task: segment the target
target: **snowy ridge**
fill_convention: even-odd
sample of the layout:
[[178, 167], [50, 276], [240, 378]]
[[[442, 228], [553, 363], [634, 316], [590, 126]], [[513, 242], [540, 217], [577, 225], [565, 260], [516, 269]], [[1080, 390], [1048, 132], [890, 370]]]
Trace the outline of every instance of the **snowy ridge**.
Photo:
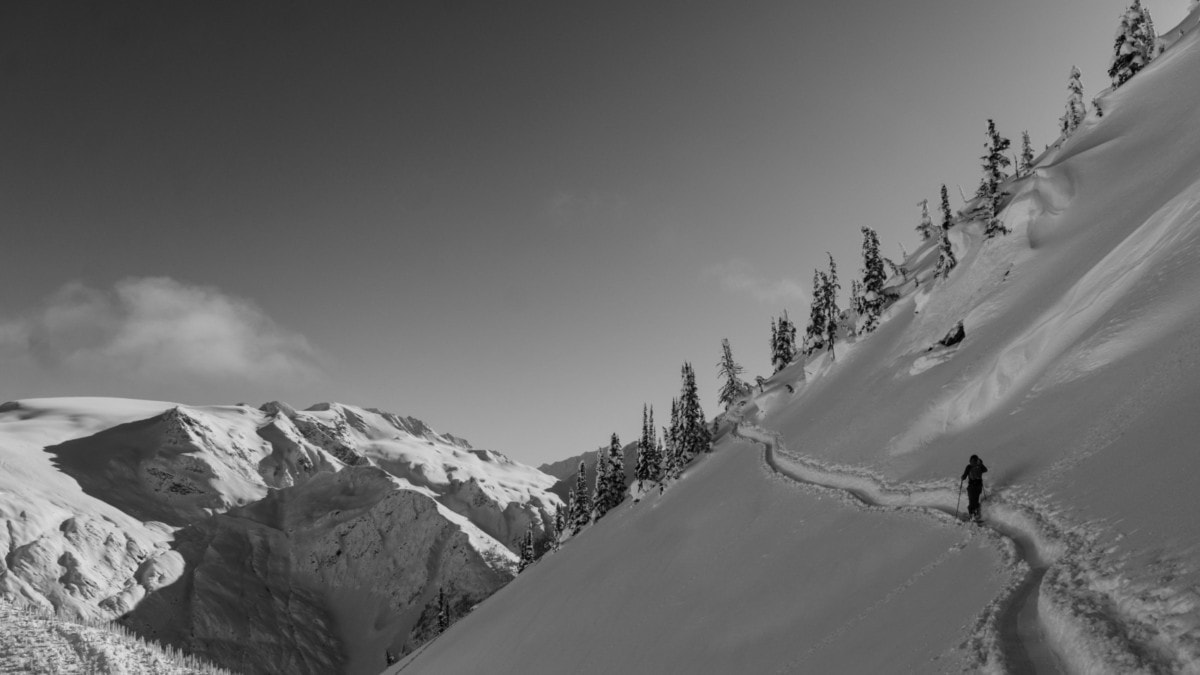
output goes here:
[[[1013, 542], [1020, 557], [1013, 574], [1034, 578], [1041, 593], [1018, 594], [1022, 583], [1014, 583], [986, 610], [973, 638], [983, 645], [981, 668], [1013, 673], [1015, 659], [1002, 643], [1002, 633], [1028, 632], [1029, 627], [999, 625], [1007, 604], [1036, 601], [1038, 619], [1054, 655], [1063, 660], [1072, 673], [1118, 673], [1192, 672], [1200, 666], [1200, 654], [1193, 636], [1196, 627], [1182, 620], [1193, 607], [1181, 589], [1163, 588], [1132, 594], [1116, 573], [1104, 569], [1101, 553], [1094, 550], [1086, 533], [1064, 528], [1033, 505], [1002, 491], [986, 495], [987, 525]], [[961, 497], [952, 481], [889, 486], [867, 472], [834, 468], [788, 452], [777, 433], [742, 423], [734, 427], [733, 433], [763, 444], [766, 462], [773, 470], [800, 482], [840, 490], [867, 506], [924, 509], [943, 521], [959, 506]], [[1054, 667], [1052, 663], [1033, 664], [1037, 672]]]

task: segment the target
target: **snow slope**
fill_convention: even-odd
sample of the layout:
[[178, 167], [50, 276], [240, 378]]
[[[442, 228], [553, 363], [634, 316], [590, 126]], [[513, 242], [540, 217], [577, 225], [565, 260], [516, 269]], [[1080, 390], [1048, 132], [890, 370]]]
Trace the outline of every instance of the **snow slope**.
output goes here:
[[[910, 279], [891, 281], [898, 295], [877, 331], [788, 367], [742, 407], [742, 439], [728, 437], [664, 495], [614, 513], [529, 571], [403, 665], [410, 672], [467, 672], [490, 661], [498, 672], [924, 672], [962, 669], [1019, 672], [1200, 672], [1200, 498], [1192, 485], [1200, 467], [1195, 441], [1200, 430], [1200, 202], [1200, 8], [1173, 31], [1171, 48], [1122, 88], [1099, 96], [1103, 117], [1092, 114], [1072, 137], [1044, 154], [1032, 176], [1011, 181], [1004, 219], [1012, 234], [987, 241], [981, 222], [959, 222], [950, 233], [960, 264], [946, 280], [934, 280], [935, 244], [922, 245], [907, 261]], [[970, 454], [980, 454], [989, 467], [982, 531], [952, 526], [960, 474]], [[966, 340], [949, 348], [936, 343], [961, 320]]]
[[636, 506], [623, 506], [542, 560], [392, 672], [650, 673], [659, 672], [892, 672], [958, 668], [967, 652], [958, 646], [981, 608], [1009, 582], [1009, 572], [984, 531], [958, 527], [950, 521], [929, 524], [920, 515], [903, 512], [862, 512], [847, 507], [837, 499], [786, 480], [766, 478], [761, 450], [732, 438], [689, 470], [685, 478], [660, 496], [655, 490]]
[[300, 412], [278, 401], [262, 406], [193, 406], [115, 399], [75, 398], [16, 401], [0, 407], [0, 544], [7, 553], [0, 574], [2, 594], [86, 620], [121, 620], [137, 631], [244, 672], [327, 672], [378, 673], [388, 653], [403, 654], [430, 633], [432, 601], [443, 587], [454, 605], [471, 606], [511, 579], [517, 562], [509, 546], [531, 526], [540, 538], [560, 500], [548, 491], [555, 479], [455, 437], [434, 432], [418, 420], [329, 402]]

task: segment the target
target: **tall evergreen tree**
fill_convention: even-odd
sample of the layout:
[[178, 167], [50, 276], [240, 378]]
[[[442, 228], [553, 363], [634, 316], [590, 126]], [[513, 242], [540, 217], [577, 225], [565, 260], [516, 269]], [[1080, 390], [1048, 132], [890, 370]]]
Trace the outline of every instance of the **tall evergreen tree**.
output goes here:
[[521, 548], [518, 564], [518, 573], [522, 572], [531, 564], [536, 560], [536, 554], [534, 544], [533, 528], [531, 523], [522, 539]]
[[1081, 81], [1081, 73], [1077, 67], [1072, 66], [1069, 76], [1068, 85], [1068, 97], [1064, 114], [1060, 119], [1060, 131], [1063, 139], [1069, 138], [1086, 118], [1087, 110], [1083, 95], [1083, 87]]
[[608, 501], [606, 511], [614, 509], [624, 500], [627, 489], [625, 480], [624, 455], [623, 448], [617, 434], [612, 433], [607, 464], [607, 497]]
[[596, 522], [606, 514], [610, 503], [609, 491], [610, 485], [608, 461], [609, 453], [607, 449], [600, 449], [597, 454], [592, 502], [593, 518]]
[[771, 323], [771, 335], [769, 344], [770, 350], [770, 356], [773, 368], [775, 364], [775, 358], [778, 341], [778, 329], [776, 319], [772, 316]]
[[652, 483], [659, 480], [661, 460], [658, 454], [658, 446], [653, 417], [653, 409], [644, 404], [643, 411], [643, 419], [641, 433], [637, 447], [637, 463], [635, 469], [635, 479], [638, 484], [638, 492], [644, 491], [646, 483]]
[[1140, 0], [1135, 0], [1122, 15], [1114, 43], [1114, 54], [1108, 73], [1112, 80], [1114, 89], [1120, 87], [1151, 62], [1159, 52], [1157, 36], [1148, 10], [1142, 6]]
[[864, 295], [864, 288], [862, 282], [854, 278], [851, 282], [851, 293], [849, 309], [853, 311], [859, 319], [866, 316], [868, 312], [867, 304]]
[[724, 406], [726, 410], [739, 398], [745, 393], [747, 386], [739, 377], [745, 369], [734, 361], [728, 338], [722, 340], [722, 359], [717, 363], [719, 376], [724, 380], [719, 395], [719, 403]]
[[571, 510], [573, 534], [577, 534], [592, 521], [592, 506], [585, 462], [581, 460], [579, 464], [576, 485], [573, 496]]
[[942, 221], [940, 229], [939, 250], [939, 257], [935, 269], [935, 278], [947, 278], [951, 270], [958, 264], [952, 249], [948, 236], [949, 231], [953, 224], [953, 219], [950, 208], [947, 188], [944, 183], [941, 187], [941, 201]]
[[823, 312], [826, 322], [824, 336], [827, 350], [833, 355], [841, 313], [837, 303], [837, 294], [841, 287], [838, 281], [836, 264], [831, 254], [827, 253], [829, 261], [829, 272], [822, 275], [823, 289], [822, 297], [824, 305]]
[[779, 372], [794, 360], [796, 353], [795, 341], [796, 337], [796, 330], [794, 325], [790, 320], [785, 310], [777, 322], [773, 318], [772, 345], [772, 362], [775, 373]]
[[986, 154], [982, 156], [984, 173], [980, 191], [984, 201], [985, 235], [990, 238], [1000, 234], [1008, 234], [1008, 230], [998, 218], [999, 203], [1004, 195], [1000, 186], [1008, 177], [1003, 168], [1010, 166], [1011, 162], [1004, 152], [1010, 145], [1009, 139], [1001, 137], [996, 130], [993, 119], [988, 119], [988, 141], [985, 145]]
[[438, 635], [446, 631], [451, 623], [450, 609], [444, 593], [444, 589], [439, 587], [438, 608], [437, 623]]
[[868, 333], [873, 331], [878, 325], [884, 302], [883, 290], [886, 279], [886, 272], [877, 233], [873, 229], [863, 226], [861, 230], [863, 235], [863, 244], [862, 248], [863, 262], [861, 292], [863, 313], [866, 318], [863, 329]]
[[1019, 171], [1020, 175], [1030, 175], [1033, 171], [1033, 163], [1035, 156], [1030, 137], [1028, 131], [1022, 131], [1022, 147]]
[[826, 304], [823, 300], [824, 287], [823, 274], [818, 270], [814, 270], [812, 298], [810, 305], [810, 316], [809, 323], [806, 329], [804, 341], [804, 351], [806, 355], [810, 355], [824, 347], [825, 328], [827, 321], [824, 313]]
[[662, 475], [663, 482], [678, 478], [681, 472], [683, 463], [681, 455], [681, 435], [680, 408], [679, 399], [675, 397], [672, 401], [669, 427], [664, 428], [663, 470]]
[[683, 385], [680, 400], [680, 409], [681, 445], [680, 454], [684, 464], [700, 453], [711, 451], [711, 435], [706, 423], [700, 401], [693, 368], [690, 363], [684, 363], [682, 370]]
[[921, 219], [916, 229], [919, 234], [922, 241], [930, 239], [933, 233], [933, 224], [928, 209], [928, 199], [923, 199], [918, 204], [921, 208]]
[[[567, 522], [567, 511], [561, 503], [556, 508], [552, 523], [551, 549], [556, 551], [558, 550], [562, 534], [566, 528]], [[573, 496], [573, 491], [568, 493], [568, 504]]]

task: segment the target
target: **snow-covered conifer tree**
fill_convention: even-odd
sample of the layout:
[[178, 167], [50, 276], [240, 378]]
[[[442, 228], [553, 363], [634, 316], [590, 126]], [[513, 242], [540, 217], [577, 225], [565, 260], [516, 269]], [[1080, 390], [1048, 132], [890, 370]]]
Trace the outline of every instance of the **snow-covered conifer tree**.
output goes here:
[[626, 490], [623, 448], [617, 434], [613, 433], [611, 439], [606, 467], [607, 488], [606, 492], [608, 501], [606, 511], [616, 508], [625, 498]]
[[592, 506], [586, 473], [586, 464], [582, 459], [579, 464], [576, 484], [571, 505], [571, 523], [573, 534], [577, 534], [592, 521]]
[[719, 402], [728, 410], [731, 405], [746, 392], [747, 385], [741, 381], [739, 376], [744, 372], [744, 368], [734, 361], [728, 338], [722, 340], [722, 357], [718, 364], [719, 375], [723, 380], [723, 384], [719, 394]]
[[706, 424], [696, 385], [694, 371], [690, 363], [684, 363], [682, 370], [683, 382], [680, 403], [681, 446], [680, 453], [684, 464], [700, 453], [711, 451], [711, 435]]
[[985, 235], [990, 238], [998, 234], [1007, 234], [1008, 230], [998, 218], [999, 203], [1004, 195], [1000, 188], [1002, 182], [1008, 178], [1004, 168], [1012, 164], [1004, 152], [1010, 145], [1009, 139], [1001, 137], [996, 130], [993, 119], [988, 119], [988, 141], [985, 145], [986, 154], [982, 156], [984, 175], [980, 190], [984, 202], [985, 228]]
[[776, 319], [772, 316], [771, 323], [771, 333], [769, 345], [770, 347], [770, 356], [772, 364], [774, 367], [775, 359], [775, 353], [778, 342], [778, 329]]
[[[551, 550], [558, 551], [562, 535], [566, 528], [567, 520], [567, 513], [562, 504], [559, 504], [556, 508], [552, 523]], [[573, 491], [568, 492], [568, 504], [573, 496]]]
[[824, 347], [824, 339], [826, 320], [824, 312], [826, 303], [823, 301], [824, 285], [822, 274], [819, 270], [814, 270], [812, 298], [810, 306], [810, 320], [805, 332], [804, 345], [804, 351], [807, 356]]
[[860, 319], [866, 315], [868, 311], [864, 297], [863, 283], [854, 278], [851, 282], [851, 294], [849, 307]]
[[1072, 66], [1069, 76], [1068, 85], [1068, 100], [1066, 104], [1064, 115], [1060, 118], [1060, 131], [1063, 139], [1069, 138], [1085, 119], [1087, 110], [1083, 95], [1083, 87], [1081, 81], [1081, 73], [1077, 67]]
[[638, 484], [638, 491], [643, 492], [646, 484], [655, 482], [659, 480], [661, 465], [661, 459], [658, 455], [659, 449], [654, 423], [652, 408], [644, 405], [642, 429], [637, 448], [637, 463], [635, 469], [635, 479]]
[[595, 475], [592, 499], [593, 520], [597, 521], [606, 514], [611, 500], [608, 493], [610, 486], [608, 460], [609, 454], [606, 449], [597, 450], [597, 458], [595, 466]]
[[772, 335], [772, 362], [775, 373], [779, 372], [795, 359], [796, 351], [795, 343], [796, 331], [794, 324], [789, 320], [786, 309], [777, 323], [773, 318], [772, 324], [773, 328]]
[[1120, 87], [1151, 62], [1157, 55], [1159, 51], [1157, 36], [1148, 10], [1142, 6], [1140, 0], [1135, 0], [1122, 15], [1115, 39], [1113, 59], [1108, 73], [1112, 80], [1114, 89]]
[[943, 184], [941, 188], [941, 201], [942, 221], [940, 230], [939, 249], [939, 257], [935, 269], [935, 278], [947, 278], [951, 270], [958, 264], [948, 237], [949, 230], [953, 223], [953, 219], [950, 208], [947, 186]]
[[822, 273], [822, 282], [823, 286], [822, 299], [824, 304], [823, 312], [826, 322], [824, 329], [824, 337], [826, 348], [833, 356], [838, 327], [841, 316], [841, 311], [837, 303], [837, 294], [841, 287], [838, 281], [836, 264], [831, 254], [827, 252], [829, 263], [829, 273]]
[[921, 219], [916, 229], [919, 234], [922, 241], [928, 240], [933, 235], [933, 226], [928, 209], [928, 199], [923, 199], [918, 204], [921, 208]]
[[861, 230], [863, 235], [862, 253], [863, 257], [863, 277], [860, 292], [861, 296], [862, 312], [866, 319], [863, 328], [867, 333], [871, 332], [877, 327], [884, 303], [883, 290], [886, 279], [886, 273], [877, 233], [873, 229], [863, 226]]
[[681, 451], [681, 442], [679, 400], [675, 397], [672, 401], [669, 427], [665, 427], [663, 431], [664, 445], [662, 456], [663, 465], [662, 472], [662, 483], [677, 478], [682, 470]]
[[522, 572], [531, 564], [535, 561], [536, 556], [534, 546], [532, 523], [531, 523], [522, 539], [521, 549], [518, 564], [518, 573]]
[[1028, 131], [1022, 131], [1022, 148], [1020, 160], [1019, 173], [1022, 175], [1030, 175], [1033, 171], [1034, 152]]

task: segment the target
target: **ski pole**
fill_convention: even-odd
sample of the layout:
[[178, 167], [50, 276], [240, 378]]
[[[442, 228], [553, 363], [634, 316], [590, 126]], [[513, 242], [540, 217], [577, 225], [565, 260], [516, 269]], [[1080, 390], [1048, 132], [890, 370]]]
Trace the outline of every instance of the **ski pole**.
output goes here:
[[957, 522], [961, 500], [962, 485], [962, 481], [960, 478], [960, 482], [958, 494], [958, 499], [956, 502], [955, 518]]

